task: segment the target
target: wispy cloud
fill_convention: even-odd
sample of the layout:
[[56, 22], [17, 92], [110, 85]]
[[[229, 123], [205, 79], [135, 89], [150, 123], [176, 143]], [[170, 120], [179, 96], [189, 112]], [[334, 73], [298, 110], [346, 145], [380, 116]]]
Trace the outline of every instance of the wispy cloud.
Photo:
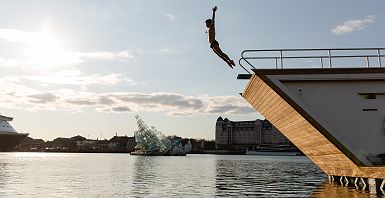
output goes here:
[[49, 102], [57, 102], [55, 101], [59, 98], [58, 97], [51, 93], [42, 93], [40, 94], [36, 94], [30, 95], [27, 97], [31, 100], [28, 100], [33, 103], [44, 103], [42, 104]]
[[176, 19], [175, 15], [167, 13], [166, 12], [163, 16], [167, 18], [168, 20], [172, 21], [176, 21]]
[[154, 55], [178, 55], [182, 53], [187, 49], [186, 47], [172, 48], [166, 47], [162, 47], [164, 48], [157, 49], [153, 49], [149, 50], [145, 49], [137, 49], [135, 50], [136, 54]]
[[134, 58], [133, 54], [129, 53], [131, 52], [127, 50], [126, 51], [112, 52], [105, 51], [95, 52], [72, 52], [74, 57], [76, 57], [80, 59], [83, 58], [93, 59], [108, 60], [125, 59], [129, 59]]
[[244, 100], [238, 97], [232, 96], [218, 96], [216, 97], [211, 97], [209, 98], [207, 107], [204, 111], [206, 112], [204, 113], [215, 114], [247, 114], [255, 112], [255, 110], [248, 105]]
[[362, 19], [355, 19], [344, 22], [342, 25], [339, 25], [331, 30], [332, 33], [338, 35], [340, 35], [348, 33], [366, 28], [369, 24], [371, 24], [375, 22], [375, 17], [374, 15], [370, 15]]
[[126, 51], [112, 52], [103, 51], [97, 52], [88, 52], [68, 51], [59, 53], [55, 53], [50, 56], [43, 57], [43, 53], [39, 54], [36, 54], [36, 56], [27, 57], [13, 58], [0, 57], [0, 67], [45, 67], [60, 66], [64, 66], [68, 67], [82, 63], [91, 60], [111, 61], [120, 60], [128, 60], [134, 58], [133, 53], [132, 55], [127, 49]]
[[37, 75], [11, 75], [3, 77], [3, 81], [12, 82], [16, 82], [20, 84], [26, 84], [25, 80], [26, 81], [31, 82], [38, 83], [42, 85], [60, 85], [64, 86], [67, 85], [79, 86], [102, 85], [115, 85], [120, 83], [124, 83], [128, 85], [137, 85], [134, 81], [126, 77], [121, 74], [115, 73], [106, 75], [94, 74], [89, 75], [77, 69], [72, 69], [70, 70], [66, 70], [51, 72], [47, 72]]

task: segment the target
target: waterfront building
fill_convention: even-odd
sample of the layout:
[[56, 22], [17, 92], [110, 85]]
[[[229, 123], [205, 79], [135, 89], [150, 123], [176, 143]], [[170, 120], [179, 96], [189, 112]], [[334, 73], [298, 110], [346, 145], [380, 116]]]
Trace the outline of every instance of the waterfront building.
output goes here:
[[134, 151], [135, 143], [135, 138], [133, 137], [121, 136], [117, 136], [117, 135], [115, 136], [109, 140], [108, 147], [109, 150], [114, 151], [129, 152]]
[[98, 140], [86, 139], [84, 140], [76, 141], [76, 144], [77, 148], [89, 148], [92, 147], [90, 148], [94, 147], [95, 148], [97, 146]]
[[216, 122], [215, 139], [215, 148], [218, 150], [234, 150], [243, 151], [247, 149], [251, 149], [256, 146], [261, 145], [286, 145], [291, 143], [286, 137], [281, 134], [279, 130], [274, 127], [268, 120], [262, 120], [258, 119], [251, 121], [231, 121], [226, 118], [219, 117]]
[[45, 144], [47, 144], [47, 147], [58, 150], [74, 150], [76, 147], [76, 140], [72, 139], [73, 138], [69, 138], [57, 137], [59, 138], [55, 138], [53, 141], [49, 141]]
[[100, 151], [109, 151], [108, 146], [109, 144], [109, 140], [105, 139], [103, 140], [97, 140], [97, 149]]
[[203, 151], [204, 147], [204, 140], [202, 139], [190, 139], [192, 146], [191, 154], [192, 153], [198, 153]]
[[126, 147], [128, 152], [131, 152], [135, 150], [136, 143], [135, 141], [135, 137], [129, 137], [127, 140], [127, 147]]
[[16, 148], [16, 151], [44, 151], [46, 148], [46, 144], [44, 140], [40, 139], [34, 139], [30, 137], [26, 137]]
[[77, 142], [80, 141], [84, 141], [88, 139], [82, 136], [78, 135], [77, 136], [71, 137], [71, 139]]

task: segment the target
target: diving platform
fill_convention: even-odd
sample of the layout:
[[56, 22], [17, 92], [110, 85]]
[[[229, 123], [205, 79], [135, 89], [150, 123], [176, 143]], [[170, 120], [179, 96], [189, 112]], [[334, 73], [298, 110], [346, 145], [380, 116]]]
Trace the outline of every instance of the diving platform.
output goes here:
[[[278, 129], [311, 160], [332, 179], [337, 179], [349, 183], [362, 183], [362, 187], [369, 186], [368, 179], [375, 180], [377, 188], [384, 192], [385, 180], [385, 69], [382, 65], [384, 48], [349, 48], [344, 49], [304, 49], [270, 50], [245, 50], [240, 61], [240, 65], [247, 73], [239, 75], [237, 79], [247, 79], [248, 83], [241, 96]], [[309, 67], [294, 67], [298, 65], [305, 65]], [[269, 69], [268, 61], [272, 62]], [[266, 56], [266, 52], [271, 54]]]

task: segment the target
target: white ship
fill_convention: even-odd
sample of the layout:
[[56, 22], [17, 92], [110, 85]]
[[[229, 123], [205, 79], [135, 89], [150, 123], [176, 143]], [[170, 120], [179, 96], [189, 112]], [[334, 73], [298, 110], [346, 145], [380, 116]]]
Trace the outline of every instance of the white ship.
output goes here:
[[9, 151], [13, 151], [18, 144], [26, 137], [30, 134], [24, 133], [18, 133], [8, 122], [13, 120], [13, 118], [0, 115], [0, 152]]

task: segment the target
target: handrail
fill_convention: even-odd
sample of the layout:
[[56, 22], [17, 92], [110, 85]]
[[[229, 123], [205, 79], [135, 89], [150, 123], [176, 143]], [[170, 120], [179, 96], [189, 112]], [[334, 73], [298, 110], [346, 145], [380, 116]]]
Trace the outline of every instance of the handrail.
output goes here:
[[[254, 49], [244, 50], [241, 54], [241, 59], [239, 60], [239, 64], [247, 73], [252, 74], [242, 63], [243, 62], [247, 63], [248, 67], [252, 69], [257, 69], [251, 62], [257, 60], [275, 60], [275, 69], [279, 69], [277, 64], [280, 63], [281, 69], [284, 69], [284, 59], [319, 59], [321, 68], [324, 68], [324, 60], [327, 59], [329, 68], [333, 68], [333, 59], [339, 59], [365, 58], [366, 63], [366, 67], [370, 67], [370, 58], [377, 58], [377, 67], [382, 67], [382, 58], [385, 57], [385, 48], [332, 48], [328, 49], [316, 48], [310, 48], [306, 49], [265, 49], [267, 50], [259, 49]], [[305, 52], [312, 52], [319, 52], [318, 55], [309, 55], [305, 56], [293, 55], [287, 55], [288, 53]], [[366, 52], [358, 55], [337, 55], [338, 52], [352, 52], [355, 51], [364, 51]], [[277, 53], [270, 56], [258, 56], [258, 53]]]

